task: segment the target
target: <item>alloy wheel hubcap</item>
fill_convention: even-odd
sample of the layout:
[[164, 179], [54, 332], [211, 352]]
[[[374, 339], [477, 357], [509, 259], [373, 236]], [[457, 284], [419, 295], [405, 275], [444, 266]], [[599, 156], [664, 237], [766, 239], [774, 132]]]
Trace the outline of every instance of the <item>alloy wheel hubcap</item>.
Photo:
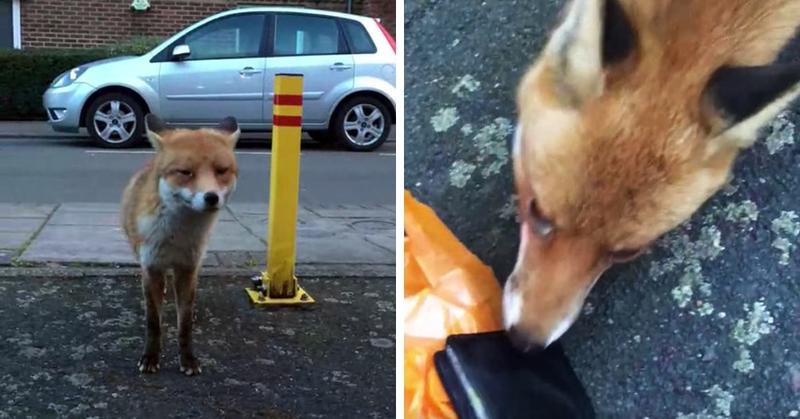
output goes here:
[[380, 109], [375, 106], [368, 104], [360, 104], [351, 108], [344, 117], [344, 129], [347, 139], [352, 143], [363, 146], [368, 146], [378, 141], [381, 137], [386, 129], [385, 118]]
[[117, 100], [112, 100], [104, 103], [98, 107], [93, 117], [93, 124], [95, 130], [103, 141], [114, 144], [123, 142], [129, 140], [135, 131], [136, 127], [136, 116], [132, 108], [124, 102]]

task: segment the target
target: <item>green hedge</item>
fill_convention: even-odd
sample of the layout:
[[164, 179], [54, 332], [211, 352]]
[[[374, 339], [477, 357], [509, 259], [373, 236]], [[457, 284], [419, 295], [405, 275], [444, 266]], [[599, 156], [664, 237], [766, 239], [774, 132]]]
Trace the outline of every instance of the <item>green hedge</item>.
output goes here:
[[130, 55], [142, 55], [160, 43], [163, 38], [141, 37], [127, 42], [107, 47], [90, 49], [64, 49], [0, 50], [0, 120], [13, 120], [46, 119], [42, 101], [42, 95], [56, 76], [70, 69], [89, 62], [117, 56]]

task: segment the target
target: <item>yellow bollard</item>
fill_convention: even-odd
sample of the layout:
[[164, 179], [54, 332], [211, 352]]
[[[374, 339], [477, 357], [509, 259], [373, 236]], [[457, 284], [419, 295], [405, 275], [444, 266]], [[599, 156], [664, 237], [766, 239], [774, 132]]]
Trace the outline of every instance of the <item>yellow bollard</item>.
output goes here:
[[298, 284], [295, 274], [297, 209], [299, 194], [299, 180], [303, 79], [303, 75], [279, 74], [275, 77], [275, 93], [273, 103], [273, 117], [269, 207], [268, 220], [268, 239], [267, 270], [260, 275], [253, 278], [253, 288], [245, 289], [254, 304], [286, 305], [314, 303], [314, 301]]

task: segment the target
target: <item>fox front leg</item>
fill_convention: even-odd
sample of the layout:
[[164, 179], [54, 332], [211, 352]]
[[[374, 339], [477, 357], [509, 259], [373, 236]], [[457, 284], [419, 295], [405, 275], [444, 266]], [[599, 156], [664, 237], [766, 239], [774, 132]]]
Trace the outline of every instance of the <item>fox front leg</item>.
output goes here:
[[161, 345], [161, 319], [160, 312], [163, 299], [164, 282], [164, 273], [153, 269], [143, 269], [142, 286], [145, 303], [146, 324], [145, 343], [144, 351], [138, 362], [139, 371], [143, 373], [156, 373], [159, 368], [159, 364]]

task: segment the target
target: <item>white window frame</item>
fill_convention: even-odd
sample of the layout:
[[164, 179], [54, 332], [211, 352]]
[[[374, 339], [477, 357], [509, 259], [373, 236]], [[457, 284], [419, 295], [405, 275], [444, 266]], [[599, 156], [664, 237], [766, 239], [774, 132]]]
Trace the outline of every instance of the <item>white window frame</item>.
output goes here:
[[20, 0], [12, 0], [12, 24], [13, 44], [13, 48], [18, 49], [22, 49], [21, 34], [21, 9]]

